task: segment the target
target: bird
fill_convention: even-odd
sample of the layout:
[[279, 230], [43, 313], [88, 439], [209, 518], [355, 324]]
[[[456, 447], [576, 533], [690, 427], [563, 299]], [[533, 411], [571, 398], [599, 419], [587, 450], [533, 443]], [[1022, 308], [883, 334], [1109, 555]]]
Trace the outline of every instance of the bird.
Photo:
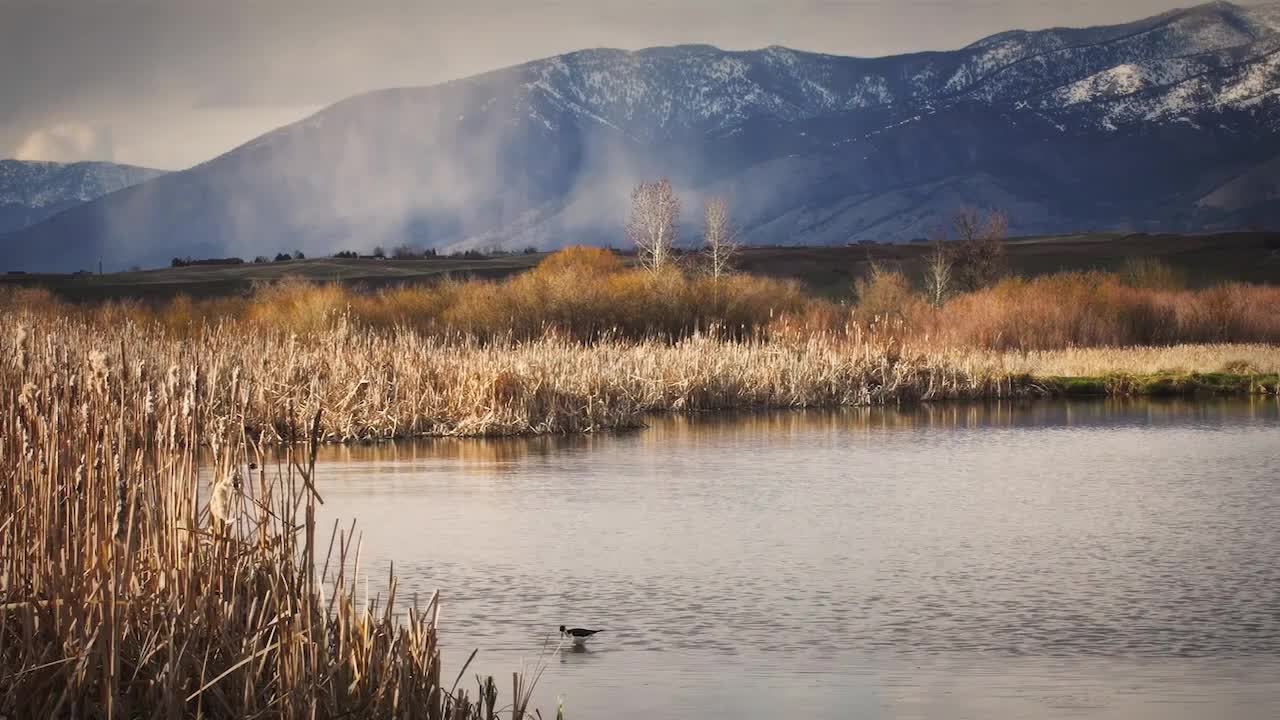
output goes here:
[[575, 646], [582, 646], [590, 638], [602, 630], [594, 630], [579, 628], [567, 628], [562, 624], [559, 629], [562, 636], [570, 638]]

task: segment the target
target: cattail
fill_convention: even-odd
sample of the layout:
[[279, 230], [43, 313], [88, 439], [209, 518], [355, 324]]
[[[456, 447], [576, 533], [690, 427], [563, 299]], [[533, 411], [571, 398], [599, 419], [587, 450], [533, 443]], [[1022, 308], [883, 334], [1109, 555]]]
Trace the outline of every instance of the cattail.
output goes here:
[[115, 516], [115, 539], [119, 542], [126, 541], [128, 534], [128, 522], [130, 501], [130, 489], [126, 479], [122, 476], [117, 488], [117, 502]]
[[26, 382], [23, 386], [18, 399], [18, 406], [31, 412], [34, 408], [38, 390], [36, 385], [31, 382]]
[[238, 468], [223, 476], [213, 485], [209, 508], [211, 516], [220, 526], [230, 524], [234, 511], [234, 503], [235, 497], [242, 485], [242, 479]]
[[27, 358], [26, 341], [28, 337], [27, 327], [24, 325], [18, 325], [14, 333], [14, 342], [15, 360], [19, 370], [25, 370], [27, 365]]
[[92, 384], [99, 388], [104, 386], [109, 375], [109, 370], [105, 353], [96, 349], [89, 352], [87, 359]]

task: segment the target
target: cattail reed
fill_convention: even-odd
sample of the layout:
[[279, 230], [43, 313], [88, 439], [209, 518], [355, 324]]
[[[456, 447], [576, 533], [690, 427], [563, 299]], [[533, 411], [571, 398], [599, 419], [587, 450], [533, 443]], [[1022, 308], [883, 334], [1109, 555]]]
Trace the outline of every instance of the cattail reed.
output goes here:
[[[64, 320], [35, 320], [27, 337], [11, 331], [0, 355], [0, 718], [316, 718], [393, 717], [435, 720], [495, 717], [499, 701], [484, 683], [474, 696], [445, 684], [436, 637], [437, 596], [424, 607], [403, 607], [392, 597], [371, 607], [357, 603], [350, 530], [335, 532], [329, 557], [314, 525], [314, 459], [323, 395], [293, 397], [295, 413], [277, 391], [304, 392], [297, 375], [287, 375], [281, 389], [266, 371], [281, 358], [254, 357], [250, 346], [220, 357], [220, 349], [236, 347], [231, 338], [214, 335], [183, 348], [138, 328], [103, 329]], [[279, 449], [279, 461], [246, 482], [241, 468], [260, 467], [269, 445], [282, 436], [295, 441]], [[215, 477], [210, 489], [202, 485], [202, 471]], [[170, 369], [156, 376], [145, 371], [156, 366]], [[272, 415], [251, 418], [271, 406]]]

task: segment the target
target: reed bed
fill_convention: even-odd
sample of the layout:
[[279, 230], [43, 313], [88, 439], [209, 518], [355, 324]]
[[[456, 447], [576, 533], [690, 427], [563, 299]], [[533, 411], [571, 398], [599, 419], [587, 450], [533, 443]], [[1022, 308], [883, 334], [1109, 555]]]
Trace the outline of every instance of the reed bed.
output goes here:
[[[272, 360], [252, 357], [253, 347], [237, 348], [232, 359], [201, 354], [233, 338], [214, 333], [203, 348], [183, 348], [131, 327], [109, 332], [71, 323], [29, 327], [5, 321], [8, 337], [0, 361], [0, 718], [308, 718], [383, 717], [448, 719], [522, 717], [528, 689], [501, 707], [493, 680], [482, 683], [470, 697], [443, 674], [437, 643], [438, 597], [405, 603], [391, 575], [387, 597], [360, 602], [355, 591], [359, 549], [350, 526], [317, 534], [314, 459], [322, 422], [318, 413], [281, 399], [269, 433], [251, 431], [247, 420], [260, 391], [276, 399], [253, 368], [271, 367]], [[202, 463], [215, 479], [203, 488], [199, 480]], [[281, 451], [263, 449], [280, 437], [291, 441]], [[299, 353], [284, 343], [273, 350]]]
[[[443, 338], [411, 332], [377, 332], [345, 324], [311, 333], [247, 332], [245, 326], [225, 322], [187, 339], [175, 339], [158, 327], [127, 324], [108, 332], [73, 318], [33, 322], [29, 330], [16, 330], [10, 320], [8, 337], [28, 336], [18, 345], [6, 339], [4, 353], [22, 355], [39, 374], [50, 375], [97, 359], [134, 394], [144, 397], [152, 384], [198, 365], [203, 382], [191, 388], [193, 400], [217, 416], [242, 418], [246, 432], [278, 441], [288, 439], [293, 415], [320, 415], [319, 436], [326, 441], [366, 440], [423, 435], [502, 435], [585, 432], [639, 426], [645, 413], [757, 407], [808, 407], [880, 404], [916, 400], [1004, 397], [1021, 391], [1006, 375], [991, 373], [959, 356], [914, 353], [894, 345], [848, 344], [829, 336], [815, 336], [804, 342], [727, 341], [699, 335], [674, 343], [658, 341], [604, 341], [588, 344], [551, 334], [532, 341]], [[223, 389], [234, 383], [247, 390], [232, 397]]]
[[[290, 439], [292, 416], [319, 416], [318, 436], [321, 441], [373, 440], [415, 436], [488, 436], [587, 432], [640, 426], [649, 413], [761, 408], [797, 408], [880, 405], [924, 401], [1027, 397], [1046, 393], [1041, 377], [1065, 375], [1219, 372], [1265, 376], [1277, 372], [1274, 345], [1224, 345], [1017, 352], [898, 342], [889, 335], [814, 332], [794, 339], [758, 337], [737, 340], [701, 333], [678, 341], [601, 338], [589, 343], [551, 332], [533, 340], [440, 336], [409, 329], [375, 330], [347, 321], [307, 333], [284, 333], [241, 322], [220, 322], [187, 337], [176, 337], [160, 326], [126, 322], [107, 331], [76, 316], [51, 319], [19, 314], [8, 319], [0, 336], [0, 352], [22, 356], [36, 374], [52, 376], [96, 359], [131, 393], [141, 397], [182, 368], [199, 368], [203, 383], [190, 389], [196, 402], [218, 417], [235, 417], [248, 434], [274, 442]], [[224, 392], [229, 384], [246, 388], [238, 397]], [[1264, 379], [1257, 391], [1270, 390]]]

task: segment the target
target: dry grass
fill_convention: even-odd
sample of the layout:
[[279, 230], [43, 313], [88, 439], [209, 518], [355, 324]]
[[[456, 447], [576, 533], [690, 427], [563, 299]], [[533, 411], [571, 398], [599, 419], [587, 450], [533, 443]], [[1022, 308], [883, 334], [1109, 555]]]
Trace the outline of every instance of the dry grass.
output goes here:
[[[274, 406], [270, 433], [249, 432], [245, 422], [269, 375], [253, 372], [287, 357], [256, 357], [227, 345], [228, 358], [207, 361], [199, 350], [127, 327], [102, 329], [67, 322], [18, 325], [6, 317], [0, 376], [0, 715], [9, 718], [351, 717], [492, 718], [499, 709], [492, 680], [481, 686], [476, 700], [450, 688], [453, 678], [442, 675], [436, 637], [437, 597], [420, 607], [397, 596], [394, 574], [386, 598], [360, 603], [355, 592], [359, 547], [348, 528], [316, 535], [313, 478], [319, 419], [297, 403]], [[263, 451], [278, 435], [292, 441], [280, 453]], [[199, 483], [201, 466], [213, 472], [212, 488]], [[289, 344], [279, 344], [274, 352], [297, 352]]]
[[1191, 345], [1108, 348], [1081, 348], [1025, 353], [993, 353], [990, 362], [993, 369], [998, 368], [1010, 373], [1040, 376], [1096, 377], [1119, 373], [1136, 375], [1206, 373], [1252, 374], [1256, 375], [1280, 373], [1280, 346], [1259, 344], [1202, 344]]
[[[802, 408], [1026, 396], [1038, 393], [1035, 377], [1154, 372], [1221, 372], [1260, 374], [1275, 372], [1270, 347], [1229, 345], [1188, 347], [1014, 352], [898, 342], [893, 335], [826, 333], [730, 340], [713, 333], [676, 341], [603, 338], [590, 343], [550, 333], [533, 340], [439, 336], [406, 329], [379, 331], [344, 322], [314, 332], [289, 334], [232, 321], [204, 327], [190, 337], [175, 336], [158, 325], [121, 324], [106, 331], [77, 317], [48, 320], [20, 314], [0, 325], [0, 353], [23, 353], [42, 375], [54, 375], [98, 357], [129, 392], [145, 396], [155, 375], [191, 368], [198, 359], [206, 393], [198, 402], [216, 416], [238, 418], [248, 434], [278, 441], [287, 438], [292, 416], [322, 414], [318, 433], [323, 441], [369, 440], [422, 435], [476, 436], [586, 432], [638, 426], [647, 413], [745, 408]], [[234, 382], [247, 389], [240, 398], [215, 391]]]

